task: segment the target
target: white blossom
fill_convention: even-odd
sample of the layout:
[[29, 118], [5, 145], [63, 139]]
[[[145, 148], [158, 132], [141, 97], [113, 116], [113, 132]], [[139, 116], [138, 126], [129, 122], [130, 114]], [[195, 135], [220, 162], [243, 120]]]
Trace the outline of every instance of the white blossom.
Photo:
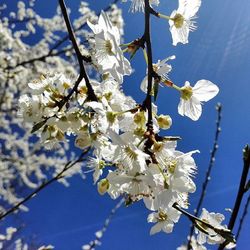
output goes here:
[[173, 45], [177, 45], [179, 42], [184, 44], [188, 43], [188, 39], [189, 33], [190, 31], [194, 31], [196, 28], [196, 23], [194, 20], [199, 9], [201, 4], [201, 0], [179, 0], [179, 6], [177, 10], [175, 10], [171, 13], [169, 23], [173, 41]]
[[94, 33], [95, 45], [95, 59], [99, 67], [101, 73], [105, 74], [107, 73], [109, 74], [120, 83], [123, 81], [123, 75], [130, 75], [132, 71], [129, 61], [123, 56], [123, 53], [120, 47], [120, 35], [119, 31], [117, 27], [113, 26], [109, 18], [106, 13], [102, 11], [97, 24], [95, 25], [88, 21], [88, 24]]
[[187, 116], [193, 120], [195, 121], [198, 120], [201, 115], [202, 111], [202, 102], [206, 102], [208, 101], [217, 95], [219, 91], [219, 89], [216, 85], [211, 82], [207, 80], [200, 80], [193, 86], [195, 87], [191, 87], [189, 82], [184, 83], [186, 84], [181, 89], [181, 95], [180, 102], [178, 106], [178, 113], [183, 116]]

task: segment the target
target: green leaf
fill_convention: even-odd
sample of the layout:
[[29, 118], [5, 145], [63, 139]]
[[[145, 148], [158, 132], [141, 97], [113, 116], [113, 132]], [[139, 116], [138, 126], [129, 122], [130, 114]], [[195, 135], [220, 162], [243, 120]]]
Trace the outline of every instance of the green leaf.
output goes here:
[[35, 124], [32, 129], [31, 132], [32, 133], [36, 132], [38, 130], [42, 127], [44, 126], [47, 121], [47, 120], [48, 119], [44, 120]]
[[154, 95], [154, 103], [156, 100], [158, 95], [159, 85], [158, 83], [154, 82], [154, 87], [153, 85], [154, 93], [153, 91]]

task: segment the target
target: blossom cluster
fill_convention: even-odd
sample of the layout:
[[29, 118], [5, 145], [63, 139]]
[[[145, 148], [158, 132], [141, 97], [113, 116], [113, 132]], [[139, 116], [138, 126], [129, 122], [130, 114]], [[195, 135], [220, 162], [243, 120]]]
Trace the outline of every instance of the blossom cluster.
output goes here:
[[[189, 208], [188, 196], [197, 189], [193, 179], [197, 169], [193, 156], [198, 150], [185, 153], [177, 150], [177, 141], [179, 137], [160, 136], [161, 129], [169, 129], [173, 122], [169, 115], [158, 114], [156, 105], [152, 103], [152, 128], [149, 130], [148, 121], [149, 111], [146, 103], [138, 104], [131, 96], [126, 96], [122, 89], [123, 77], [132, 73], [132, 69], [129, 62], [124, 56], [120, 47], [121, 39], [118, 28], [114, 26], [106, 13], [102, 12], [96, 24], [88, 21], [89, 28], [94, 32], [89, 38], [91, 49], [91, 61], [102, 77], [100, 81], [83, 78], [74, 93], [74, 80], [61, 73], [42, 75], [39, 80], [28, 83], [29, 93], [22, 96], [19, 100], [20, 111], [25, 121], [33, 124], [32, 132], [37, 132], [44, 144], [53, 145], [65, 141], [67, 137], [71, 135], [75, 136], [75, 146], [81, 149], [92, 147], [92, 154], [87, 161], [87, 166], [93, 173], [93, 180], [97, 185], [99, 194], [108, 193], [111, 198], [124, 197], [127, 205], [143, 200], [145, 207], [152, 212], [148, 215], [148, 223], [154, 223], [149, 234], [154, 234], [161, 231], [171, 233], [175, 223], [177, 223], [181, 215], [180, 211], [174, 208], [174, 204], [178, 204], [181, 208], [185, 209]], [[155, 97], [154, 86], [161, 84], [173, 88], [180, 92], [180, 103], [178, 107], [179, 114], [187, 116], [196, 121], [202, 113], [201, 102], [207, 101], [216, 96], [219, 90], [217, 86], [208, 80], [199, 80], [193, 88], [188, 81], [183, 87], [178, 87], [170, 80], [168, 75], [172, 68], [168, 61], [176, 58], [172, 56], [153, 65], [155, 77], [150, 93]], [[181, 25], [190, 25], [184, 28], [194, 27], [181, 14], [180, 9], [187, 8], [187, 12], [194, 8], [187, 18], [191, 18], [197, 11], [199, 7], [199, 2], [191, 6], [186, 3], [170, 16], [170, 21], [174, 23], [176, 30]], [[141, 82], [141, 88], [144, 92], [148, 92], [148, 76]], [[198, 243], [203, 244], [206, 237], [198, 235]], [[139, 1], [134, 1], [135, 10], [142, 8]], [[90, 86], [96, 98], [88, 95]], [[225, 241], [221, 236], [217, 235], [218, 241]], [[172, 37], [176, 41], [176, 32]], [[183, 39], [182, 30], [179, 34]], [[88, 80], [91, 86], [86, 84]]]
[[[182, 209], [189, 209], [189, 194], [195, 192], [196, 186], [193, 180], [197, 170], [193, 155], [199, 151], [182, 152], [178, 150], [177, 144], [180, 137], [162, 136], [160, 131], [170, 129], [173, 121], [169, 114], [159, 114], [156, 103], [150, 103], [150, 110], [147, 101], [150, 94], [156, 100], [159, 86], [172, 88], [180, 93], [180, 102], [177, 108], [179, 114], [195, 121], [202, 115], [202, 102], [207, 102], [218, 94], [219, 88], [209, 80], [201, 79], [193, 86], [187, 81], [181, 86], [177, 86], [169, 75], [172, 69], [170, 62], [175, 56], [165, 58], [152, 65], [153, 75], [152, 89], [150, 89], [148, 70], [141, 84], [141, 90], [147, 94], [144, 103], [137, 103], [132, 97], [125, 94], [122, 85], [125, 77], [131, 75], [133, 71], [129, 60], [124, 56], [124, 52], [130, 52], [133, 57], [140, 48], [145, 51], [145, 37], [123, 45], [123, 20], [120, 11], [115, 4], [106, 12], [102, 11], [98, 17], [89, 7], [87, 3], [82, 2], [79, 8], [80, 17], [73, 23], [78, 36], [88, 41], [79, 45], [79, 49], [86, 61], [86, 70], [92, 78], [77, 73], [78, 65], [73, 55], [74, 47], [68, 45], [61, 51], [50, 49], [61, 45], [56, 31], [66, 31], [61, 15], [57, 13], [52, 19], [41, 18], [31, 8], [27, 8], [23, 2], [19, 2], [17, 14], [12, 13], [12, 17], [22, 21], [27, 17], [26, 29], [19, 32], [9, 28], [9, 18], [0, 22], [0, 32], [1, 62], [0, 75], [3, 88], [10, 88], [11, 92], [1, 93], [0, 106], [6, 114], [0, 114], [4, 121], [0, 136], [5, 161], [1, 163], [0, 194], [7, 203], [14, 204], [21, 200], [11, 189], [16, 173], [20, 175], [22, 184], [30, 188], [35, 188], [47, 178], [46, 171], [53, 167], [53, 177], [62, 170], [65, 162], [73, 159], [75, 155], [66, 156], [72, 139], [79, 150], [90, 149], [85, 169], [80, 163], [70, 169], [61, 181], [67, 185], [66, 179], [77, 173], [84, 176], [85, 172], [93, 172], [93, 181], [101, 195], [107, 194], [113, 199], [123, 197], [127, 206], [141, 200], [150, 212], [146, 221], [153, 224], [150, 235], [160, 232], [171, 233], [175, 224], [179, 221], [182, 212], [174, 207], [176, 203]], [[179, 7], [168, 16], [154, 11], [152, 7], [160, 4], [160, 0], [149, 0], [151, 11], [157, 17], [167, 19], [174, 45], [188, 43], [189, 32], [196, 29], [195, 19], [202, 0], [179, 0]], [[225, 240], [216, 230], [228, 230], [221, 223], [225, 217], [219, 214], [210, 213], [204, 210], [196, 224], [198, 237], [190, 239], [193, 249], [206, 249], [203, 243], [220, 244]], [[44, 29], [44, 38], [35, 46], [30, 46], [24, 43], [22, 38], [35, 32], [36, 27]], [[131, 12], [145, 11], [144, 0], [131, 0]], [[25, 121], [25, 132], [19, 132], [19, 128], [13, 135], [13, 124], [20, 124], [20, 117]], [[38, 58], [31, 68], [24, 66], [33, 61], [32, 54], [37, 54]], [[11, 119], [13, 107], [18, 105], [19, 110], [14, 110], [17, 119]], [[51, 149], [56, 152], [53, 156], [44, 149]], [[202, 221], [211, 225], [215, 230], [206, 227]], [[39, 75], [38, 79], [32, 80], [33, 75]], [[148, 64], [148, 56], [145, 52], [145, 60]], [[14, 101], [20, 96], [18, 104]], [[39, 139], [33, 139], [34, 133]], [[52, 20], [55, 25], [49, 25]], [[81, 29], [86, 25], [88, 29]], [[22, 156], [23, 160], [17, 160]], [[2, 212], [6, 209], [1, 207]], [[21, 58], [26, 59], [20, 62]]]

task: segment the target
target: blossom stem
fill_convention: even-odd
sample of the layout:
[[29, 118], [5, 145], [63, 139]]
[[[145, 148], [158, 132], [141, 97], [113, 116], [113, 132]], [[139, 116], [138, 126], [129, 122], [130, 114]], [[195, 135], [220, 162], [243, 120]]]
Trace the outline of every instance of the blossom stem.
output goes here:
[[181, 87], [180, 87], [176, 85], [174, 83], [171, 87], [181, 92]]
[[160, 168], [160, 164], [157, 164], [157, 166], [159, 170], [163, 177], [164, 181], [164, 185], [167, 186], [167, 179], [161, 167]]
[[158, 12], [158, 17], [169, 20], [171, 20], [173, 19], [169, 16], [159, 13]]

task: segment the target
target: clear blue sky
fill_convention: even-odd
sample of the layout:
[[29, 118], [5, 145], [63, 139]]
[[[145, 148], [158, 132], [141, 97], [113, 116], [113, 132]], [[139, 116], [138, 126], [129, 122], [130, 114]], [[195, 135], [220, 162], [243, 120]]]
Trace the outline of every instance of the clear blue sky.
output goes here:
[[[214, 107], [217, 102], [221, 102], [223, 106], [222, 131], [219, 141], [219, 148], [212, 177], [204, 205], [209, 211], [222, 212], [229, 218], [229, 212], [225, 212], [223, 208], [232, 208], [236, 194], [242, 168], [242, 149], [245, 144], [250, 142], [250, 104], [249, 100], [250, 96], [250, 0], [211, 0], [203, 1], [198, 16], [198, 30], [190, 34], [189, 45], [172, 47], [167, 21], [153, 18], [152, 29], [153, 54], [154, 62], [174, 54], [177, 58], [172, 62], [173, 68], [170, 78], [176, 83], [182, 84], [187, 80], [194, 84], [201, 79], [208, 79], [217, 84], [221, 90], [218, 96], [203, 106], [203, 114], [199, 121], [195, 122], [176, 114], [179, 97], [173, 89], [161, 88], [157, 103], [161, 112], [172, 116], [173, 124], [170, 135], [180, 135], [183, 139], [179, 144], [178, 149], [185, 152], [196, 149], [200, 149], [201, 153], [195, 156], [198, 167], [198, 173], [196, 177], [197, 191], [189, 199], [194, 208], [200, 193], [200, 187], [205, 174], [209, 159], [209, 151], [212, 147], [215, 127], [216, 112]], [[94, 238], [94, 234], [102, 225], [107, 215], [116, 203], [107, 196], [100, 197], [92, 183], [92, 177], [89, 175], [86, 181], [76, 177], [71, 180], [71, 188], [66, 188], [59, 184], [53, 184], [28, 203], [30, 212], [21, 216], [26, 222], [25, 234], [36, 234], [38, 240], [42, 243], [50, 243], [60, 250], [76, 250]], [[183, 216], [170, 235], [162, 233], [149, 237], [150, 226], [146, 221], [148, 213], [142, 204], [136, 204], [128, 208], [121, 208], [113, 220], [103, 239], [103, 245], [98, 249], [109, 250], [173, 250], [183, 242], [189, 230], [189, 221]], [[140, 102], [144, 99], [139, 89], [140, 83], [146, 72], [142, 54], [138, 53], [131, 64], [135, 70], [132, 76], [125, 78], [124, 91], [130, 94]], [[122, 4], [125, 22], [125, 43], [140, 37], [143, 32], [143, 14], [133, 14], [128, 12], [129, 4]], [[238, 243], [238, 250], [248, 250], [250, 245], [249, 228], [250, 216], [248, 216]], [[41, 0], [37, 0], [37, 9], [43, 16], [49, 16], [55, 11], [56, 0], [48, 4]], [[161, 11], [168, 14], [178, 5], [177, 0], [161, 0]], [[90, 4], [94, 9], [99, 10], [108, 4], [108, 0], [89, 0]], [[71, 18], [75, 15], [76, 7], [80, 1], [65, 1], [72, 10]]]

